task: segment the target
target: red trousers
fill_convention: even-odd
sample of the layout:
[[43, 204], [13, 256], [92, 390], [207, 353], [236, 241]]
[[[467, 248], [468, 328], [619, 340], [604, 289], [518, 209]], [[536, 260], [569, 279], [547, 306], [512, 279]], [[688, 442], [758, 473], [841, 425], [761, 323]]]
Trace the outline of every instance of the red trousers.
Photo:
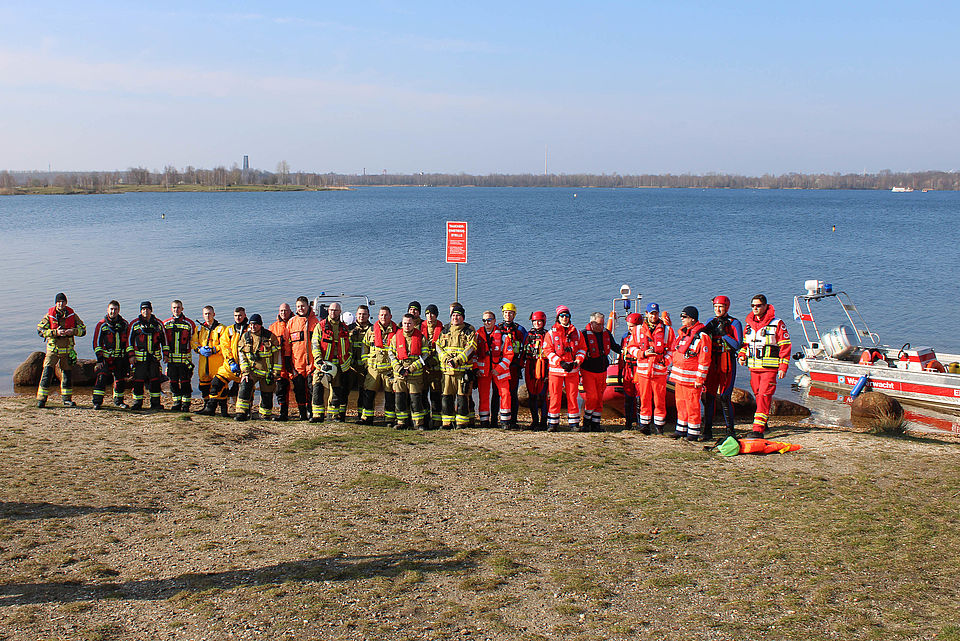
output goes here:
[[548, 394], [549, 398], [548, 411], [548, 427], [558, 427], [561, 408], [562, 398], [566, 394], [567, 404], [568, 423], [572, 429], [578, 425], [580, 416], [578, 401], [578, 392], [579, 374], [575, 372], [562, 375], [550, 373], [548, 381]]
[[499, 393], [499, 409], [502, 421], [504, 413], [506, 413], [506, 421], [509, 422], [511, 409], [510, 384], [510, 376], [499, 379], [492, 377], [479, 376], [477, 380], [479, 397], [478, 410], [479, 419], [481, 422], [490, 420], [491, 401], [491, 388], [495, 385]]
[[638, 394], [638, 388], [635, 380], [636, 370], [634, 365], [628, 363], [624, 365], [622, 376], [622, 383], [624, 391], [624, 395], [630, 397], [636, 397]]
[[656, 425], [664, 426], [666, 419], [666, 397], [667, 379], [666, 374], [652, 378], [642, 377], [637, 377], [637, 395], [640, 401], [639, 424], [648, 426], [652, 418]]
[[693, 435], [700, 435], [701, 412], [700, 397], [703, 389], [689, 385], [676, 383], [675, 388], [676, 405], [678, 414], [677, 421], [677, 432], [686, 432]]
[[598, 373], [581, 370], [581, 383], [583, 388], [584, 404], [585, 413], [589, 416], [592, 412], [598, 420], [602, 414], [603, 404], [603, 397], [606, 387], [606, 372]]
[[753, 424], [754, 431], [762, 431], [767, 425], [772, 398], [776, 389], [777, 379], [777, 369], [769, 369], [759, 370], [751, 369], [751, 387], [756, 400], [756, 411]]

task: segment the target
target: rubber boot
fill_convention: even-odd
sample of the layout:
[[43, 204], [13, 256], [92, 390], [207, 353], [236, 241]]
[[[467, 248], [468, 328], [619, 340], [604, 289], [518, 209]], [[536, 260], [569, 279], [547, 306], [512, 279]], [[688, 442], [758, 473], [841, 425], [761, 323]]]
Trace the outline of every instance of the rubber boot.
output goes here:
[[712, 427], [706, 427], [702, 429], [702, 433], [698, 440], [702, 442], [709, 441], [713, 440], [714, 436], [713, 434]]
[[66, 399], [64, 400], [63, 401], [63, 406], [69, 408], [76, 408], [77, 404], [71, 399]]
[[491, 422], [489, 421], [480, 421], [479, 427], [482, 429], [487, 429], [491, 427]]
[[93, 409], [96, 410], [100, 410], [102, 406], [102, 403], [94, 402], [93, 405]]
[[219, 401], [219, 406], [222, 418], [230, 418], [228, 411], [227, 399], [222, 399], [224, 400]]
[[152, 397], [150, 408], [151, 411], [162, 411], [163, 407], [160, 399], [153, 399]]
[[237, 412], [235, 415], [234, 420], [238, 422], [243, 422], [249, 420], [250, 416], [247, 412]]
[[143, 408], [143, 401], [141, 400], [137, 400], [132, 404], [131, 409], [134, 410], [142, 410]]
[[40, 408], [44, 408], [46, 404], [46, 398], [42, 398], [37, 400], [37, 407]]
[[299, 419], [297, 419], [301, 421], [305, 421], [309, 420], [309, 414], [307, 408], [303, 406], [298, 407], [299, 415]]
[[284, 403], [280, 405], [278, 414], [273, 418], [274, 421], [279, 422], [285, 422], [289, 420], [288, 416], [289, 410], [288, 404]]
[[663, 426], [655, 423], [653, 425], [653, 433], [657, 435], [663, 435], [664, 433]]
[[204, 406], [199, 410], [194, 413], [200, 415], [213, 416], [216, 414], [217, 404], [217, 399], [208, 399], [204, 401]]

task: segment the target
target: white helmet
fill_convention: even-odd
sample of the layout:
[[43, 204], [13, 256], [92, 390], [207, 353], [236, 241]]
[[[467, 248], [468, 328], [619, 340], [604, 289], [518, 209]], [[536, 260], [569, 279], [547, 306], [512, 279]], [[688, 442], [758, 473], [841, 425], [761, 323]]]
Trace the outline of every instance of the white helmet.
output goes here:
[[354, 313], [348, 311], [341, 314], [341, 318], [343, 322], [348, 325], [355, 323], [355, 317]]

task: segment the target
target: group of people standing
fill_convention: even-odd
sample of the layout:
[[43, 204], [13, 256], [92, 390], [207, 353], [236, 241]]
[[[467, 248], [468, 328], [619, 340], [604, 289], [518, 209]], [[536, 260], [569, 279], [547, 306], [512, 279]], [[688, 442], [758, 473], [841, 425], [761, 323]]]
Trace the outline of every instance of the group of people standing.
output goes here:
[[[250, 420], [255, 388], [260, 391], [259, 418], [270, 420], [346, 421], [349, 393], [357, 390], [357, 421], [362, 424], [373, 424], [376, 396], [382, 393], [385, 422], [400, 429], [460, 428], [474, 425], [518, 429], [519, 383], [525, 379], [532, 430], [560, 430], [564, 401], [569, 430], [599, 431], [612, 353], [617, 353], [617, 381], [623, 385], [626, 429], [636, 424], [643, 434], [663, 434], [667, 416], [667, 382], [673, 382], [678, 416], [672, 436], [689, 440], [712, 440], [712, 418], [719, 399], [728, 432], [734, 434], [734, 415], [731, 397], [738, 362], [749, 368], [757, 404], [752, 433], [763, 436], [777, 379], [786, 375], [791, 341], [786, 328], [762, 294], [754, 297], [745, 325], [729, 315], [730, 301], [725, 295], [713, 298], [715, 317], [703, 325], [696, 307], [686, 306], [680, 313], [681, 327], [674, 332], [669, 314], [650, 302], [643, 314], [627, 314], [627, 331], [616, 340], [598, 311], [581, 331], [573, 324], [569, 307], [558, 305], [551, 328], [543, 311], [530, 313], [531, 329], [516, 323], [517, 309], [513, 303], [502, 304], [500, 320], [492, 310], [483, 311], [479, 329], [466, 322], [464, 308], [458, 301], [449, 306], [449, 323], [440, 322], [437, 305], [427, 305], [422, 319], [420, 302], [411, 301], [397, 326], [389, 307], [380, 307], [373, 321], [367, 305], [359, 305], [355, 313], [344, 312], [339, 302], [332, 302], [317, 314], [305, 295], [297, 298], [294, 308], [281, 303], [275, 321], [267, 327], [259, 314], [246, 315], [244, 307], [234, 308], [232, 324], [221, 325], [212, 306], [204, 307], [202, 322], [186, 318], [182, 301], [172, 300], [170, 319], [158, 320], [149, 301], [142, 301], [137, 319], [128, 323], [120, 314], [120, 304], [113, 299], [93, 332], [93, 347], [97, 358], [93, 405], [98, 410], [112, 385], [114, 406], [125, 408], [126, 379], [132, 378], [132, 409], [141, 410], [149, 393], [149, 409], [160, 411], [164, 363], [174, 411], [189, 411], [195, 369], [203, 404], [197, 414], [228, 416], [227, 398], [236, 395], [235, 420]], [[63, 404], [73, 408], [71, 372], [77, 357], [73, 341], [87, 331], [62, 292], [37, 327], [48, 346], [37, 397], [39, 407], [45, 407], [57, 365], [60, 369]], [[297, 414], [290, 411], [291, 390]]]

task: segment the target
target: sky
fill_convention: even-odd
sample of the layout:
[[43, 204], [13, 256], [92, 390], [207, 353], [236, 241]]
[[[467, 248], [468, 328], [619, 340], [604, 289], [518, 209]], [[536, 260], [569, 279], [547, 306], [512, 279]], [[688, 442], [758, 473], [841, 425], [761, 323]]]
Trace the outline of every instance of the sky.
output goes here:
[[362, 3], [291, 2], [0, 2], [0, 170], [122, 170], [128, 167], [228, 167], [249, 154], [252, 167], [273, 171], [282, 160], [294, 171], [352, 173], [543, 173], [545, 162], [549, 173], [784, 173], [960, 170], [960, 85], [956, 81], [960, 36], [960, 3], [858, 2], [501, 2], [467, 3], [370, 0]]

